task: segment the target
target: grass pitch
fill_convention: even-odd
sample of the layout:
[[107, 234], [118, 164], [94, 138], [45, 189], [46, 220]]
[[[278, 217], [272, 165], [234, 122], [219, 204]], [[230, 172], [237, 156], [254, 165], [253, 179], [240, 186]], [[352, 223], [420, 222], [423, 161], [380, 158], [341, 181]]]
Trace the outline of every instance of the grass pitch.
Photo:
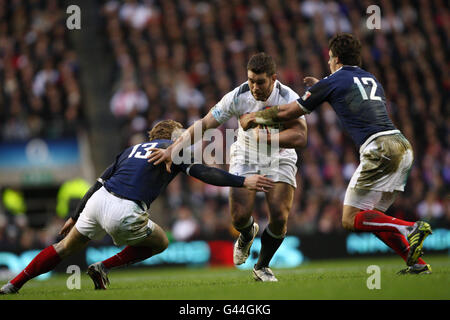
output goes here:
[[[307, 262], [295, 269], [272, 269], [280, 282], [264, 283], [254, 281], [250, 270], [241, 270], [234, 268], [147, 268], [128, 268], [113, 270], [109, 275], [111, 285], [107, 291], [95, 291], [89, 277], [82, 272], [81, 279], [81, 289], [68, 290], [66, 282], [70, 274], [56, 274], [47, 280], [32, 280], [23, 287], [18, 295], [0, 296], [0, 300], [306, 300], [348, 300], [393, 300], [450, 300], [450, 255], [430, 255], [425, 260], [432, 265], [433, 273], [429, 275], [397, 275], [396, 272], [405, 267], [403, 261], [397, 257], [382, 258], [334, 260]], [[370, 265], [377, 265], [380, 269], [380, 289], [368, 289], [367, 284], [368, 278], [373, 274], [366, 271]]]

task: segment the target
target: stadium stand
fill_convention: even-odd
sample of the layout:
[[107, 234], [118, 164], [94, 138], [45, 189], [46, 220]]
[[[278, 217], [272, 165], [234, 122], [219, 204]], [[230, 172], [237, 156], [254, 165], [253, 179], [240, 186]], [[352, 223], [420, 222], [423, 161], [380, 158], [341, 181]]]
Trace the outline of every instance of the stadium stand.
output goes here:
[[[34, 138], [55, 139], [75, 135], [78, 130], [86, 130], [86, 125], [79, 75], [80, 68], [76, 50], [70, 43], [66, 27], [66, 13], [59, 1], [0, 1], [0, 142], [27, 141]], [[61, 222], [58, 218], [44, 215], [47, 221], [39, 223], [47, 228], [40, 229], [30, 228], [30, 218], [26, 214], [15, 215], [3, 204], [0, 213], [0, 247], [11, 249], [26, 249], [45, 245], [53, 241]], [[46, 190], [44, 186], [40, 201], [45, 202], [47, 197], [56, 196], [51, 194], [44, 195]], [[7, 186], [0, 184], [0, 188], [4, 197]]]
[[83, 123], [83, 113], [82, 102], [78, 77], [79, 67], [76, 51], [69, 43], [65, 23], [65, 12], [58, 6], [58, 1], [16, 1], [12, 2], [2, 1], [0, 12], [1, 20], [0, 39], [1, 61], [1, 77], [2, 87], [0, 93], [0, 106], [1, 136], [2, 140], [27, 139], [35, 137], [58, 137], [74, 133]]

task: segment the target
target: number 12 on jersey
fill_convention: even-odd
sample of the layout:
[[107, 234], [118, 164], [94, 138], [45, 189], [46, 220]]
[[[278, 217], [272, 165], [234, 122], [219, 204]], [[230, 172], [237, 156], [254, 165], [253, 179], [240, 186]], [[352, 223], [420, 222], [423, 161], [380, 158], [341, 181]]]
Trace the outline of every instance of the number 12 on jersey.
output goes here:
[[370, 95], [370, 100], [375, 100], [382, 101], [381, 97], [375, 95], [377, 87], [375, 80], [369, 77], [362, 77], [361, 80], [357, 77], [353, 77], [354, 83], [357, 84], [359, 90], [362, 96], [363, 100], [369, 100], [369, 97], [368, 97], [364, 87], [363, 87], [362, 83], [366, 85], [370, 85], [369, 82], [372, 84]]
[[[150, 155], [152, 151], [149, 150], [157, 146], [158, 143], [156, 142], [153, 143], [150, 143], [138, 144], [134, 146], [128, 157], [129, 158], [133, 157], [134, 155], [134, 158], [145, 159]], [[140, 146], [147, 152], [144, 154], [141, 152], [136, 152]]]

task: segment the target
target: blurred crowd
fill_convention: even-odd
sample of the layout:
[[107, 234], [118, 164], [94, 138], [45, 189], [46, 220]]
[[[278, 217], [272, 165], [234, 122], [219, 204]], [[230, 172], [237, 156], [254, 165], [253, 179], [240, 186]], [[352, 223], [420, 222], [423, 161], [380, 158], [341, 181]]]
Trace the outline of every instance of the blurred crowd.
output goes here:
[[[146, 131], [162, 119], [175, 119], [187, 127], [203, 116], [228, 92], [247, 80], [246, 63], [252, 54], [263, 51], [275, 57], [278, 79], [301, 95], [305, 90], [302, 79], [310, 75], [321, 79], [328, 75], [328, 39], [338, 32], [352, 32], [363, 42], [363, 68], [374, 74], [384, 87], [388, 103], [387, 108], [395, 124], [412, 143], [415, 153], [415, 162], [405, 191], [388, 211], [390, 215], [412, 221], [420, 218], [431, 222], [432, 226], [450, 228], [450, 134], [449, 100], [450, 84], [450, 23], [448, 1], [366, 1], [348, 0], [337, 1], [257, 0], [202, 1], [196, 0], [136, 0], [120, 1], [104, 1], [99, 14], [104, 25], [104, 35], [116, 62], [114, 67], [116, 84], [111, 90], [110, 111], [121, 123], [121, 148], [146, 140]], [[0, 10], [0, 79], [3, 84], [0, 96], [0, 117], [3, 140], [34, 134], [36, 120], [43, 122], [47, 135], [55, 118], [64, 129], [81, 115], [77, 61], [75, 52], [65, 43], [65, 34], [54, 1], [47, 1], [46, 14], [34, 5], [42, 1], [27, 1], [30, 10], [11, 10], [11, 4]], [[297, 187], [288, 225], [288, 233], [307, 234], [341, 232], [341, 207], [347, 184], [359, 162], [357, 149], [342, 129], [330, 105], [326, 104], [306, 117], [308, 128], [308, 146], [298, 151]], [[228, 204], [228, 188], [209, 186], [185, 176], [178, 176], [169, 186], [162, 198], [164, 222], [158, 221], [178, 240], [188, 240], [198, 237], [231, 238], [237, 235], [232, 227]], [[381, 8], [381, 29], [368, 30], [366, 9], [374, 3]], [[258, 194], [254, 217], [263, 225], [267, 219], [267, 207], [263, 194]], [[237, 121], [232, 118], [221, 129], [237, 127]]]
[[78, 77], [79, 67], [76, 52], [69, 44], [66, 28], [66, 14], [58, 0], [32, 0], [28, 1], [16, 0], [12, 1], [0, 0], [0, 141], [26, 140], [37, 137], [46, 138], [58, 138], [65, 135], [73, 134], [82, 123], [82, 102]]
[[[79, 76], [80, 68], [75, 48], [70, 44], [66, 26], [67, 15], [60, 0], [0, 0], [0, 142], [8, 142], [25, 141], [34, 138], [55, 139], [76, 134], [80, 128], [85, 128], [81, 87]], [[41, 248], [53, 242], [62, 221], [57, 216], [49, 218], [45, 228], [34, 228], [24, 210], [10, 209], [4, 202], [0, 206], [0, 249], [11, 248]], [[0, 180], [0, 190], [4, 199], [6, 187]]]

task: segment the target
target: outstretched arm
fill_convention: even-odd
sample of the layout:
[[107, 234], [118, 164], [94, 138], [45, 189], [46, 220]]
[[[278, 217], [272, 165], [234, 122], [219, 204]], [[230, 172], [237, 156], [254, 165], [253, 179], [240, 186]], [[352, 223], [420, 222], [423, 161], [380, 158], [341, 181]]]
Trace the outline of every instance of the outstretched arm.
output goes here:
[[197, 121], [186, 130], [183, 133], [177, 140], [166, 149], [149, 149], [153, 152], [148, 156], [148, 162], [152, 163], [155, 165], [165, 162], [166, 164], [166, 169], [169, 173], [172, 162], [173, 158], [184, 148], [193, 144], [202, 138], [204, 133], [207, 129], [214, 128], [218, 127], [220, 124], [212, 115], [210, 111], [205, 117]]
[[305, 77], [304, 80], [305, 85], [310, 88], [303, 97], [287, 104], [276, 106], [260, 111], [241, 116], [240, 121], [242, 128], [245, 130], [252, 128], [259, 124], [272, 125], [276, 123], [292, 120], [309, 113], [324, 101], [332, 88], [326, 84], [328, 80], [324, 79], [320, 81], [316, 78], [312, 77]]
[[287, 104], [276, 106], [271, 107], [264, 110], [242, 115], [240, 118], [240, 122], [243, 130], [246, 130], [254, 127], [259, 124], [272, 125], [277, 123], [294, 119], [299, 117], [307, 113], [304, 109], [301, 108], [297, 101], [292, 102]]
[[207, 166], [202, 164], [193, 164], [188, 166], [183, 171], [187, 174], [200, 180], [206, 183], [218, 186], [244, 187], [250, 190], [262, 191], [266, 192], [274, 186], [274, 182], [272, 180], [265, 177], [261, 175], [255, 175], [247, 177], [244, 177], [231, 174], [228, 172], [221, 169], [216, 168]]

